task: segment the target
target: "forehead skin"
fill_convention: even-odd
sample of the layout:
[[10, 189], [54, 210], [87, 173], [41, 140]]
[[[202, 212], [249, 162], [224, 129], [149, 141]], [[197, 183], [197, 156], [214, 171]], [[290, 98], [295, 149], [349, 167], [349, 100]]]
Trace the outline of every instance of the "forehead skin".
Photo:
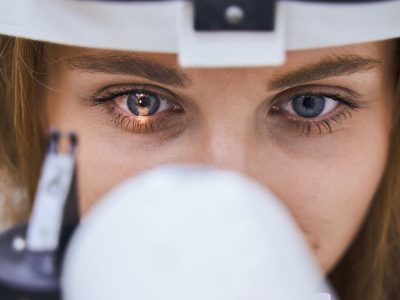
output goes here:
[[275, 66], [264, 66], [257, 68], [181, 68], [178, 63], [176, 54], [143, 52], [134, 52], [110, 50], [105, 50], [48, 44], [46, 55], [50, 64], [61, 61], [81, 56], [118, 55], [124, 55], [146, 59], [160, 63], [164, 65], [187, 71], [195, 70], [210, 71], [218, 71], [223, 72], [228, 71], [238, 71], [242, 73], [249, 71], [253, 72], [257, 70], [262, 71], [269, 70], [272, 74], [277, 75], [283, 70], [286, 72], [295, 70], [305, 65], [318, 63], [325, 58], [336, 58], [342, 56], [353, 56], [355, 55], [368, 58], [385, 58], [382, 63], [388, 63], [387, 67], [392, 67], [396, 45], [394, 40], [388, 40], [386, 41], [374, 42], [352, 45], [341, 46], [328, 48], [299, 50], [295, 51], [288, 51], [286, 54], [286, 60], [283, 65]]
[[[238, 171], [254, 178], [273, 191], [289, 209], [304, 233], [324, 271], [332, 269], [359, 229], [382, 175], [386, 161], [390, 127], [390, 114], [395, 92], [394, 68], [395, 46], [393, 40], [348, 46], [288, 52], [285, 64], [277, 67], [201, 69], [180, 68], [174, 54], [139, 53], [89, 49], [51, 45], [47, 49], [48, 71], [46, 97], [46, 111], [49, 126], [65, 130], [76, 130], [80, 138], [78, 165], [79, 194], [82, 213], [85, 214], [98, 199], [118, 183], [131, 176], [156, 166], [167, 163], [200, 163]], [[356, 56], [375, 60], [379, 62], [356, 73], [317, 79], [301, 83], [321, 86], [342, 87], [354, 91], [363, 106], [332, 133], [303, 137], [288, 132], [282, 121], [271, 121], [265, 111], [271, 107], [272, 99], [291, 87], [272, 89], [271, 84], [278, 79], [286, 78], [301, 69], [311, 68], [327, 59], [336, 59], [343, 56], [352, 57]], [[117, 129], [101, 111], [85, 104], [84, 100], [106, 86], [131, 83], [149, 83], [163, 87], [178, 95], [193, 107], [193, 123], [175, 138], [160, 138], [153, 136], [140, 136]], [[185, 73], [189, 82], [185, 87], [171, 86], [129, 75], [92, 72], [71, 68], [70, 60], [77, 57], [102, 56], [115, 54], [145, 59]], [[267, 131], [259, 128], [267, 126]]]

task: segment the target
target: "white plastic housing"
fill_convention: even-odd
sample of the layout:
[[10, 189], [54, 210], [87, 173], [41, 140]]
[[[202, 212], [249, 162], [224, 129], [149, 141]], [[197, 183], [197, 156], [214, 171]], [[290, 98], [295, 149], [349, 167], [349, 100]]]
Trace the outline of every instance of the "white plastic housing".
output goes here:
[[196, 167], [163, 167], [128, 180], [108, 194], [85, 218], [74, 236], [65, 259], [62, 285], [64, 300], [94, 299], [98, 300], [123, 299], [158, 300], [203, 300], [330, 299], [328, 294], [317, 294], [328, 290], [321, 283], [322, 276], [315, 264], [307, 246], [288, 212], [274, 196], [254, 181], [236, 173]]

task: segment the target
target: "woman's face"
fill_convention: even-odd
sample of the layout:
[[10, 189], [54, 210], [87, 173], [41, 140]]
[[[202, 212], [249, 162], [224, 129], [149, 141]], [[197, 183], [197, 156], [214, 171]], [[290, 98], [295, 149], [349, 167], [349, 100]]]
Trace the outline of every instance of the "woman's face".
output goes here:
[[86, 213], [97, 200], [119, 182], [142, 171], [167, 163], [205, 164], [225, 169], [232, 169], [251, 176], [273, 191], [290, 210], [311, 246], [323, 270], [327, 272], [334, 266], [358, 230], [382, 176], [387, 156], [391, 105], [394, 98], [394, 43], [387, 41], [325, 49], [288, 52], [286, 63], [278, 67], [207, 69], [180, 68], [175, 55], [109, 51], [50, 45], [47, 52], [48, 72], [45, 93], [48, 125], [63, 130], [75, 130], [79, 137], [78, 170], [79, 197], [82, 214]]

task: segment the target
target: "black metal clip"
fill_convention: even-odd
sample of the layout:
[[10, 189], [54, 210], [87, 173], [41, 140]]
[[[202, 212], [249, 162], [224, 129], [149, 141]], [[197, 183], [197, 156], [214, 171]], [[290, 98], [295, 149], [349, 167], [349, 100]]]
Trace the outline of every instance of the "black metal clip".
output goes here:
[[197, 31], [274, 31], [276, 0], [194, 0], [195, 18], [194, 17], [195, 22], [194, 26]]
[[[77, 140], [75, 134], [67, 134], [68, 142], [68, 148], [66, 152], [60, 155], [59, 148], [61, 133], [53, 130], [50, 134], [50, 142], [41, 175], [33, 209], [38, 211], [36, 218], [31, 216], [30, 223], [13, 227], [0, 235], [0, 298], [10, 300], [56, 300], [61, 299], [60, 290], [60, 278], [62, 261], [67, 244], [73, 232], [79, 221], [77, 202], [75, 167], [75, 151]], [[31, 230], [33, 237], [34, 242], [30, 243], [29, 236]], [[53, 215], [45, 214], [47, 213], [58, 212]]]

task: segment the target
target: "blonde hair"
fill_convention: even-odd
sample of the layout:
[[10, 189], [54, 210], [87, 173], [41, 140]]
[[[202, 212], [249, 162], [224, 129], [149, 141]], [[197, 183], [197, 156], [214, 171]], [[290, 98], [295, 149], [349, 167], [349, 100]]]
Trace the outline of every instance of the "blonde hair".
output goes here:
[[[41, 112], [40, 98], [38, 94], [33, 94], [39, 91], [36, 87], [40, 78], [44, 73], [44, 43], [18, 38], [9, 37], [0, 35], [0, 170], [3, 177], [8, 177], [8, 181], [14, 182], [14, 187], [7, 191], [3, 191], [7, 197], [13, 198], [13, 189], [23, 189], [29, 200], [24, 206], [18, 210], [13, 209], [10, 213], [14, 220], [24, 220], [30, 209], [34, 195], [44, 154], [45, 144], [45, 135], [41, 127], [41, 122], [40, 118]], [[5, 207], [10, 209], [14, 206], [9, 205]]]
[[[15, 187], [25, 189], [27, 193], [26, 208], [19, 212], [13, 211], [14, 221], [22, 219], [28, 214], [33, 199], [43, 157], [46, 143], [45, 133], [41, 126], [41, 121], [42, 108], [39, 91], [37, 87], [44, 73], [45, 63], [45, 43], [0, 35], [0, 170], [6, 171], [13, 180]], [[400, 108], [396, 100], [393, 116], [393, 126], [388, 163], [371, 207], [364, 223], [359, 233], [342, 259], [331, 273], [329, 277], [340, 298], [346, 300], [370, 300], [399, 299], [400, 291], [400, 176]]]
[[392, 299], [399, 299], [400, 295], [400, 102], [400, 39], [396, 39], [395, 77], [397, 92], [393, 105], [389, 152], [385, 170], [364, 223], [359, 233], [350, 246], [345, 255], [330, 275], [330, 279], [342, 299], [363, 299], [367, 300]]

